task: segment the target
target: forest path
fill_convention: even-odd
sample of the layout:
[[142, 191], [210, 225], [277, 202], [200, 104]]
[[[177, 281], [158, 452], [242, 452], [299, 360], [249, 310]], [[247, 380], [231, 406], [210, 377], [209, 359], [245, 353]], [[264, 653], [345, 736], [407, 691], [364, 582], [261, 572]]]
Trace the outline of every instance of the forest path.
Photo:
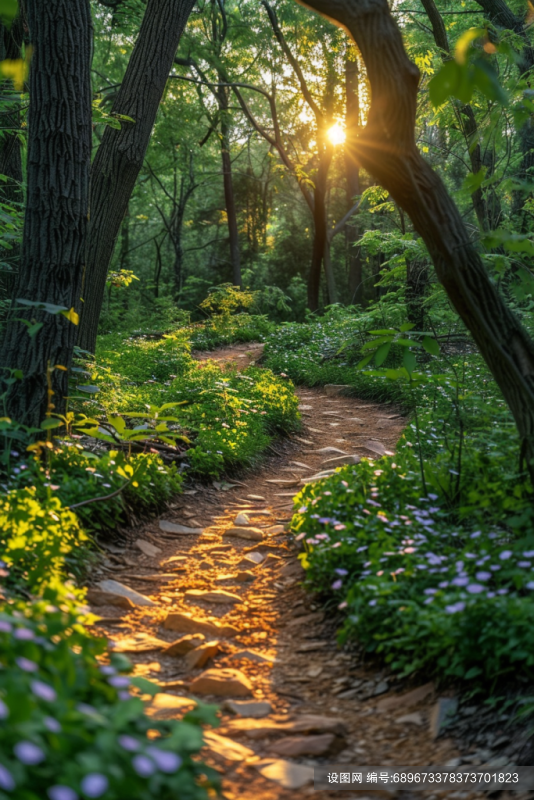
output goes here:
[[[301, 480], [336, 464], [324, 464], [335, 452], [319, 452], [324, 448], [335, 448], [348, 454], [372, 457], [382, 449], [392, 451], [406, 421], [393, 408], [335, 394], [335, 390], [298, 388], [304, 425], [301, 433], [275, 443], [259, 468], [249, 471], [236, 480], [194, 485], [181, 494], [160, 518], [130, 530], [121, 546], [109, 545], [108, 555], [94, 573], [95, 586], [88, 595], [94, 609], [102, 618], [97, 627], [106, 634], [118, 651], [126, 652], [135, 665], [135, 673], [162, 684], [163, 692], [149, 705], [149, 713], [161, 718], [179, 718], [191, 705], [191, 696], [222, 705], [222, 727], [206, 733], [207, 745], [200, 755], [221, 773], [226, 800], [298, 800], [313, 793], [313, 765], [339, 763], [386, 766], [445, 764], [460, 756], [452, 740], [432, 737], [432, 714], [437, 698], [433, 684], [415, 688], [362, 661], [358, 652], [340, 651], [336, 642], [337, 612], [326, 615], [300, 584], [303, 574], [293, 541], [286, 531], [292, 515], [292, 497], [300, 490]], [[149, 605], [118, 609], [100, 589], [111, 589], [103, 580], [116, 580], [148, 598]], [[245, 366], [259, 358], [262, 349], [248, 343], [197, 356]], [[317, 792], [317, 798], [334, 798], [335, 792]], [[363, 796], [349, 792], [343, 798]], [[475, 797], [468, 790], [461, 797]]]

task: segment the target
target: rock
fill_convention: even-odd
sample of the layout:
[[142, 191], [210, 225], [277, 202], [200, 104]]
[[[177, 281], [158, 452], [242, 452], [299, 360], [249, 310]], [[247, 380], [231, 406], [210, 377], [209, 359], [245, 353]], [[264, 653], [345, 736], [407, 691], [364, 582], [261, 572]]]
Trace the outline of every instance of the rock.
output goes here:
[[299, 479], [297, 478], [291, 479], [277, 478], [275, 479], [267, 479], [264, 483], [272, 484], [280, 486], [287, 487], [295, 486], [299, 484]]
[[340, 449], [332, 446], [328, 446], [317, 450], [312, 452], [328, 455], [331, 454], [332, 456], [336, 455], [349, 455], [347, 452]]
[[207, 636], [221, 638], [230, 638], [238, 634], [239, 630], [233, 626], [229, 625], [221, 625], [216, 622], [201, 620], [183, 612], [169, 612], [162, 626], [166, 629], [186, 633], [202, 633]]
[[187, 653], [203, 644], [205, 640], [205, 635], [198, 633], [196, 634], [189, 634], [184, 636], [172, 643], [164, 649], [162, 654], [175, 657], [185, 656]]
[[397, 724], [413, 724], [419, 726], [424, 726], [424, 721], [422, 715], [418, 712], [414, 712], [409, 714], [404, 715], [396, 719]]
[[203, 731], [203, 737], [207, 748], [213, 753], [227, 760], [232, 761], [243, 762], [248, 758], [255, 755], [251, 749], [244, 746], [210, 730]]
[[444, 728], [454, 715], [456, 713], [458, 702], [456, 698], [439, 698], [432, 710], [430, 721], [430, 729], [432, 737], [436, 739], [440, 734]]
[[312, 666], [307, 672], [306, 674], [311, 678], [317, 678], [322, 673], [324, 669], [322, 665], [315, 665], [317, 666]]
[[247, 499], [255, 500], [259, 500], [261, 501], [265, 500], [265, 497], [263, 496], [251, 494], [249, 494], [248, 496], [247, 494]]
[[356, 464], [360, 463], [361, 458], [357, 455], [353, 455], [349, 454], [349, 455], [333, 457], [334, 458], [329, 458], [322, 462], [324, 466], [333, 468], [336, 467], [346, 465]]
[[163, 552], [161, 548], [157, 547], [150, 543], [142, 539], [137, 539], [135, 542], [135, 546], [140, 550], [147, 556], [154, 557]]
[[330, 733], [342, 737], [348, 733], [344, 721], [336, 717], [326, 717], [319, 715], [303, 715], [287, 722], [266, 721], [260, 722], [249, 719], [236, 720], [230, 723], [229, 730], [236, 733], [242, 733], [252, 739], [260, 739], [280, 733], [291, 734], [319, 734]]
[[386, 449], [386, 447], [380, 442], [376, 440], [369, 440], [364, 442], [362, 446], [371, 451], [381, 456], [386, 455], [393, 455], [393, 452]]
[[281, 557], [276, 555], [272, 553], [268, 553], [263, 563], [262, 569], [269, 567], [278, 566], [281, 560]]
[[241, 582], [250, 582], [255, 580], [256, 576], [252, 572], [240, 570], [237, 573], [235, 577], [236, 581]]
[[220, 605], [236, 604], [237, 603], [242, 602], [240, 596], [221, 590], [214, 591], [208, 590], [196, 590], [192, 589], [185, 592], [184, 599], [187, 602], [195, 603], [199, 601]]
[[434, 692], [434, 683], [427, 683], [403, 695], [394, 695], [380, 700], [377, 705], [377, 710], [385, 712], [399, 708], [409, 708], [424, 700]]
[[159, 693], [152, 700], [145, 710], [146, 715], [158, 720], [179, 718], [196, 706], [196, 702], [190, 698], [176, 696], [171, 694]]
[[283, 756], [296, 757], [307, 755], [319, 756], [324, 755], [331, 751], [333, 745], [336, 739], [334, 734], [329, 733], [315, 736], [289, 737], [284, 738], [269, 746], [269, 751]]
[[315, 474], [315, 475], [301, 479], [299, 484], [303, 485], [330, 477], [335, 474], [335, 470], [329, 469], [330, 470], [325, 470]]
[[219, 651], [219, 642], [215, 640], [201, 645], [187, 653], [184, 657], [184, 659], [189, 669], [203, 668], [209, 660], [217, 655]]
[[345, 395], [350, 393], [352, 387], [348, 385], [336, 384], [326, 384], [324, 387], [325, 393], [329, 396], [336, 396]]
[[240, 512], [236, 517], [234, 521], [234, 524], [239, 527], [240, 526], [246, 526], [250, 525], [250, 520], [247, 514], [243, 512]]
[[135, 606], [148, 606], [155, 607], [157, 604], [149, 598], [122, 584], [114, 580], [102, 580], [97, 585], [102, 592], [104, 592], [128, 598]]
[[313, 410], [313, 406], [304, 404], [300, 404], [298, 407], [299, 412], [300, 411], [309, 410]]
[[322, 641], [319, 640], [305, 643], [296, 648], [295, 652], [299, 653], [303, 653], [312, 652], [316, 650], [322, 649], [329, 644], [327, 641]]
[[87, 590], [86, 599], [92, 606], [100, 606], [111, 605], [123, 608], [135, 608], [134, 604], [130, 598], [120, 595], [102, 591], [94, 588], [90, 588]]
[[266, 532], [270, 535], [272, 536], [280, 534], [285, 532], [285, 527], [282, 525], [278, 524], [267, 528]]
[[498, 769], [506, 766], [510, 763], [510, 759], [506, 756], [500, 756], [489, 761], [486, 766], [490, 768], [494, 768]]
[[213, 668], [205, 671], [190, 684], [189, 688], [192, 693], [221, 696], [225, 697], [240, 696], [252, 695], [252, 686], [249, 680], [241, 671], [228, 668], [217, 669]]
[[109, 641], [109, 647], [113, 652], [132, 653], [146, 652], [164, 650], [167, 646], [167, 642], [145, 633], [139, 633], [122, 639]]
[[169, 533], [198, 535], [203, 533], [203, 528], [192, 528], [182, 525], [173, 523], [169, 521], [165, 520], [159, 520], [159, 526], [160, 530]]
[[249, 650], [243, 650], [235, 653], [230, 656], [230, 660], [245, 660], [257, 663], [268, 663], [272, 665], [276, 662], [275, 658], [264, 654]]
[[265, 702], [241, 701], [227, 700], [223, 702], [223, 708], [233, 713], [237, 716], [257, 719], [262, 718], [268, 715], [272, 712], [272, 707], [270, 703]]
[[386, 693], [389, 689], [389, 685], [387, 681], [380, 681], [375, 687], [372, 693], [372, 696], [377, 696]]
[[240, 527], [234, 526], [224, 531], [223, 536], [233, 536], [254, 541], [261, 541], [263, 538], [263, 531], [259, 528], [251, 526], [249, 527]]
[[299, 789], [313, 782], [314, 778], [314, 768], [294, 763], [280, 759], [281, 760], [269, 761], [265, 760], [254, 764], [262, 776], [277, 783], [282, 787], [293, 790]]

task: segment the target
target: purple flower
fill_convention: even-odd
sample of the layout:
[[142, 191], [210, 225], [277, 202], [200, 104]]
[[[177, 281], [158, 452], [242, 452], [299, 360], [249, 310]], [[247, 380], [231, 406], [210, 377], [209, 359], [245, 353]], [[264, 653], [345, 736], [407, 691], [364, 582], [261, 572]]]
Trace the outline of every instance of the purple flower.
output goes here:
[[29, 741], [21, 741], [16, 744], [13, 749], [18, 760], [27, 765], [35, 765], [41, 763], [45, 758], [45, 754], [41, 748]]
[[297, 513], [302, 514], [306, 513], [308, 509], [307, 508], [306, 506], [302, 506], [298, 511]]
[[513, 552], [509, 550], [504, 550], [506, 551], [502, 551], [499, 555], [500, 560], [508, 560], [513, 554]]
[[336, 574], [337, 574], [343, 577], [347, 575], [348, 574], [348, 570], [341, 568], [336, 568], [335, 570]]
[[450, 605], [445, 606], [445, 611], [450, 614], [462, 612], [465, 608], [465, 603], [461, 601], [458, 601], [457, 603]]
[[431, 595], [435, 594], [437, 590], [434, 588], [428, 588], [424, 590], [424, 594], [427, 595]]
[[15, 787], [15, 782], [10, 772], [0, 763], [0, 788], [6, 791], [12, 791]]
[[130, 686], [130, 679], [126, 676], [122, 676], [118, 675], [109, 678], [108, 683], [115, 688], [120, 689], [124, 689]]
[[531, 591], [534, 590], [534, 581], [530, 581], [526, 584], [526, 588]]
[[55, 690], [47, 684], [41, 681], [35, 680], [31, 682], [31, 688], [34, 695], [39, 698], [48, 702], [54, 702], [57, 698], [57, 694]]
[[9, 710], [7, 706], [0, 697], [0, 720], [6, 719], [9, 715]]
[[46, 716], [43, 721], [46, 728], [51, 732], [55, 733], [59, 733], [62, 729], [61, 725], [56, 719], [52, 718], [54, 717]]
[[531, 562], [527, 561], [519, 561], [517, 564], [518, 567], [525, 569], [527, 569], [531, 567]]
[[531, 551], [523, 551], [523, 556], [527, 557], [528, 558], [533, 558], [534, 556], [534, 550], [529, 550]]
[[343, 582], [341, 579], [335, 580], [332, 584], [331, 588], [335, 590], [338, 590], [342, 588]]
[[132, 696], [128, 690], [122, 690], [118, 692], [118, 696], [119, 700], [124, 701], [130, 700]]
[[497, 590], [497, 594], [500, 595], [504, 595], [508, 594], [509, 590], [507, 588], [504, 588]]
[[97, 798], [102, 796], [107, 791], [109, 784], [107, 777], [100, 773], [90, 773], [84, 777], [81, 783], [81, 790], [88, 798]]
[[338, 605], [338, 609], [341, 610], [346, 609], [348, 605], [347, 601], [344, 601]]
[[456, 576], [451, 582], [453, 585], [463, 587], [461, 586], [466, 586], [469, 582], [469, 578], [466, 576]]
[[496, 595], [496, 593], [492, 591], [488, 591], [486, 597], [489, 598], [494, 598]]
[[474, 539], [479, 537], [481, 534], [480, 530], [475, 532], [473, 532], [470, 536], [470, 538]]
[[118, 740], [119, 744], [126, 750], [131, 752], [135, 752], [139, 750], [141, 746], [138, 740], [128, 735], [121, 735]]
[[493, 572], [498, 571], [501, 569], [501, 566], [496, 564], [492, 564], [494, 565], [490, 565], [489, 569]]
[[176, 754], [165, 750], [161, 750], [155, 747], [147, 747], [147, 752], [155, 762], [158, 768], [165, 773], [172, 773], [177, 771], [181, 765], [182, 759]]
[[52, 800], [78, 800], [78, 794], [71, 788], [67, 786], [61, 785], [56, 785], [51, 787], [47, 791], [48, 797]]
[[106, 676], [112, 676], [116, 674], [116, 669], [110, 665], [102, 665], [98, 668], [102, 674]]
[[34, 662], [30, 660], [23, 657], [19, 657], [14, 660], [19, 668], [26, 672], [34, 672], [38, 670], [38, 665]]
[[485, 581], [489, 580], [492, 576], [491, 577], [491, 572], [484, 571], [480, 571], [475, 574], [476, 579], [479, 581]]
[[140, 777], [148, 777], [152, 775], [157, 769], [155, 763], [149, 758], [145, 755], [139, 754], [133, 758], [132, 763], [134, 769]]
[[484, 591], [485, 587], [480, 584], [471, 584], [466, 587], [467, 592], [471, 594], [478, 594]]
[[448, 581], [443, 581], [438, 584], [439, 588], [443, 589], [448, 587], [449, 583]]
[[25, 641], [33, 640], [35, 638], [35, 634], [32, 630], [25, 628], [17, 628], [14, 632], [14, 638], [18, 640]]
[[2, 620], [0, 620], [0, 632], [8, 633], [12, 631], [12, 627], [10, 623]]
[[376, 605], [377, 604], [377, 600], [375, 599], [373, 599], [369, 601], [368, 605], [372, 607]]

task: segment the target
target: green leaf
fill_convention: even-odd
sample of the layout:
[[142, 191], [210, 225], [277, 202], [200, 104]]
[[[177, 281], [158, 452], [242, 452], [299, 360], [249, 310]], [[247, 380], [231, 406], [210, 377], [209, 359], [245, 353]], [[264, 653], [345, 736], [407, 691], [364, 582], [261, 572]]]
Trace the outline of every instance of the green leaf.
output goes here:
[[379, 330], [372, 330], [367, 332], [371, 335], [381, 336], [390, 335], [394, 335], [398, 332], [394, 329], [381, 329]]
[[474, 82], [478, 89], [489, 99], [497, 102], [502, 105], [508, 104], [508, 95], [500, 84], [498, 78], [497, 74], [489, 62], [484, 59], [477, 59], [474, 65], [474, 70], [473, 74]]
[[400, 332], [403, 333], [411, 331], [416, 326], [412, 323], [404, 323], [404, 324], [400, 326]]
[[454, 60], [450, 60], [445, 63], [433, 77], [429, 83], [429, 96], [432, 104], [436, 109], [440, 106], [451, 96], [456, 97], [466, 104], [471, 101], [474, 85], [474, 81], [472, 71], [470, 65], [464, 64], [460, 64]]
[[61, 420], [49, 418], [41, 422], [40, 427], [43, 430], [49, 430], [57, 428], [62, 427], [64, 423]]
[[391, 342], [388, 342], [381, 345], [378, 349], [375, 354], [375, 362], [377, 366], [381, 366], [383, 364], [387, 357], [391, 348]]
[[96, 394], [100, 392], [100, 388], [97, 386], [84, 385], [82, 386], [76, 386], [77, 390], [81, 391], [88, 394]]
[[416, 360], [415, 356], [411, 350], [406, 349], [403, 354], [403, 363], [409, 375], [411, 375], [415, 369], [416, 365]]
[[34, 324], [29, 326], [27, 332], [30, 337], [30, 338], [34, 338], [44, 325], [44, 323], [40, 322]]
[[420, 342], [413, 340], [400, 338], [395, 341], [395, 343], [400, 345], [404, 347], [421, 347]]
[[358, 363], [357, 368], [358, 369], [362, 369], [369, 364], [373, 357], [373, 354], [367, 356]]
[[463, 188], [469, 192], [469, 194], [472, 194], [479, 189], [483, 182], [485, 178], [487, 170], [487, 166], [483, 166], [477, 173], [469, 173], [464, 180], [463, 184]]
[[434, 356], [439, 356], [440, 350], [438, 342], [433, 338], [426, 335], [422, 341], [422, 345], [425, 350], [430, 354]]
[[161, 692], [161, 688], [156, 684], [143, 677], [137, 676], [130, 679], [131, 684], [141, 691], [144, 694], [148, 694], [153, 697], [157, 694]]

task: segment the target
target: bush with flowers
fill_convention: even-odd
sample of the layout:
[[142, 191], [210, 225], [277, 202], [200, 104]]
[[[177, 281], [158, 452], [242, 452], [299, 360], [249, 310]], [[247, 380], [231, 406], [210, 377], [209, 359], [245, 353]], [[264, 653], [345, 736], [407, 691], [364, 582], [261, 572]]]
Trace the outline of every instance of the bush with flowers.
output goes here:
[[106, 641], [89, 636], [83, 625], [91, 621], [80, 604], [84, 596], [68, 576], [69, 566], [87, 541], [75, 516], [54, 497], [38, 500], [35, 487], [6, 493], [0, 500], [0, 798], [4, 800], [82, 800], [101, 797], [107, 800], [175, 800], [176, 796], [198, 800], [208, 797], [208, 787], [217, 783], [215, 774], [192, 758], [202, 746], [201, 723], [215, 723], [213, 709], [200, 707], [179, 722], [160, 722], [145, 716], [142, 699], [135, 692], [154, 689], [146, 682], [136, 685], [136, 679], [127, 677], [131, 666], [123, 656], [106, 654]]

